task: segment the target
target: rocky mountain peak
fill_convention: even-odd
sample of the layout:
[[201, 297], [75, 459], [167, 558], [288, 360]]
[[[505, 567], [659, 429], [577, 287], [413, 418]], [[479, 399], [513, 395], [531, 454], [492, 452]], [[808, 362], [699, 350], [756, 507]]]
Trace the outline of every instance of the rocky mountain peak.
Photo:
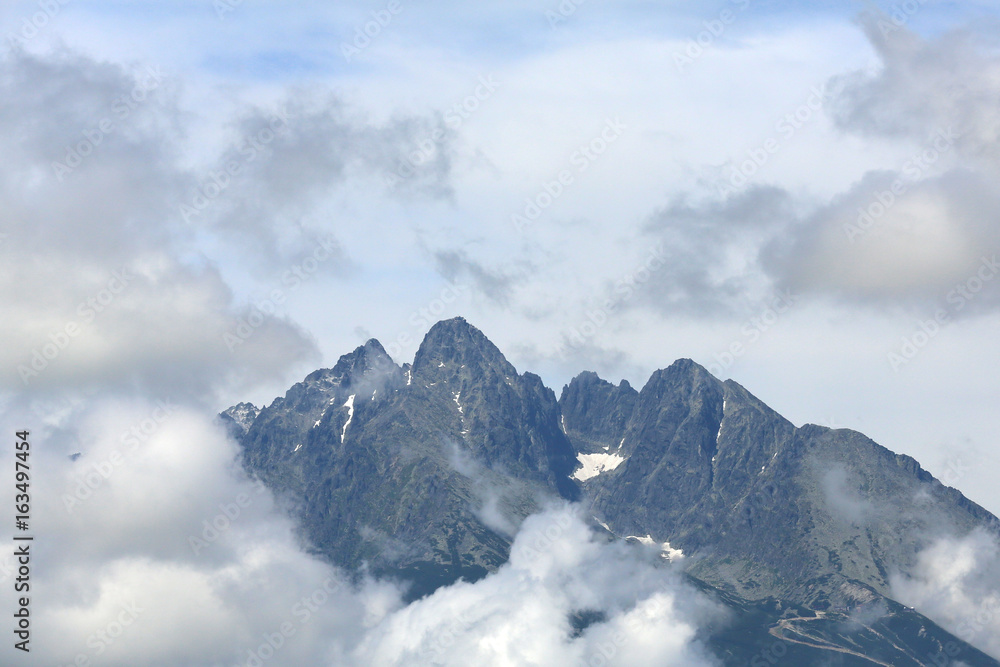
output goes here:
[[244, 435], [261, 410], [249, 402], [242, 402], [233, 406], [222, 412], [220, 416], [233, 434], [237, 437]]
[[[860, 655], [858, 646], [881, 657], [879, 664], [931, 664], [909, 659], [958, 640], [891, 600], [890, 572], [905, 572], [942, 525], [963, 534], [975, 529], [999, 535], [997, 519], [955, 490], [943, 486], [909, 457], [896, 455], [857, 432], [807, 425], [797, 428], [733, 380], [722, 382], [689, 358], [654, 372], [639, 392], [623, 380], [616, 385], [586, 371], [564, 386], [559, 401], [538, 375], [517, 372], [484, 334], [460, 317], [433, 325], [411, 365], [396, 366], [375, 339], [340, 358], [334, 368], [315, 371], [263, 410], [242, 402], [220, 415], [242, 446], [244, 466], [296, 507], [306, 541], [334, 564], [391, 575], [412, 583], [413, 598], [461, 578], [473, 581], [503, 564], [519, 521], [537, 510], [543, 498], [581, 499], [604, 531], [627, 542], [661, 545], [664, 559], [682, 553], [685, 574], [730, 603], [743, 620], [712, 640], [740, 665], [789, 632], [789, 664], [815, 664], [816, 651]], [[866, 624], [845, 624], [860, 604], [879, 603], [889, 612]], [[999, 664], [964, 646], [966, 664]], [[791, 659], [798, 646], [812, 653]]]
[[478, 329], [470, 324], [464, 318], [458, 317], [452, 319], [440, 321], [429, 330], [416, 353], [412, 368], [414, 375], [435, 375], [438, 368], [453, 367], [464, 367], [476, 374], [482, 374], [489, 370], [510, 377], [517, 376], [516, 369], [509, 363], [499, 349]]

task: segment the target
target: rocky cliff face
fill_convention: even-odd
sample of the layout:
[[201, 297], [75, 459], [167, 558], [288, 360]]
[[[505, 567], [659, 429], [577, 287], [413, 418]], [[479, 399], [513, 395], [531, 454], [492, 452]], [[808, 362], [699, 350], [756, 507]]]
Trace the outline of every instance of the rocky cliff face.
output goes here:
[[602, 410], [610, 390], [591, 374], [582, 374], [564, 389], [560, 402], [580, 452], [590, 451], [590, 442], [605, 442], [622, 462], [582, 482], [595, 514], [617, 534], [649, 536], [691, 555], [689, 571], [700, 579], [750, 600], [779, 598], [821, 609], [846, 609], [855, 604], [859, 588], [887, 596], [890, 572], [909, 569], [918, 550], [946, 530], [960, 535], [995, 521], [992, 515], [933, 478], [909, 457], [896, 455], [857, 432], [809, 425], [797, 429], [734, 381], [721, 382], [692, 361], [681, 360], [655, 373], [641, 391], [627, 420], [616, 413], [601, 421], [587, 405]]
[[[398, 367], [374, 339], [339, 360], [333, 369], [317, 370], [261, 411], [241, 436], [245, 466], [294, 505], [309, 544], [336, 564], [352, 568], [367, 563], [375, 572], [390, 573], [413, 582], [415, 596], [462, 577], [475, 580], [507, 559], [510, 538], [522, 518], [534, 511], [546, 493], [577, 499], [580, 490], [568, 477], [577, 463], [572, 446], [560, 430], [556, 397], [534, 374], [519, 374], [484, 335], [462, 319], [441, 322], [429, 331], [411, 366]], [[234, 414], [250, 414], [238, 405], [223, 414], [238, 422]]]
[[[655, 372], [639, 392], [623, 381], [616, 386], [587, 371], [565, 386], [558, 400], [536, 375], [518, 372], [479, 330], [460, 318], [437, 323], [428, 333], [411, 364], [397, 365], [374, 339], [341, 358], [333, 368], [315, 371], [263, 410], [242, 402], [219, 415], [242, 446], [245, 468], [270, 486], [300, 520], [302, 536], [311, 549], [336, 564], [400, 578], [412, 584], [412, 598], [461, 578], [476, 580], [505, 562], [520, 521], [552, 497], [582, 502], [607, 533], [630, 542], [661, 543], [664, 555], [734, 612], [734, 623], [707, 638], [725, 664], [746, 664], [780, 638], [786, 639], [790, 664], [872, 664], [933, 664], [950, 641], [968, 665], [1000, 665], [889, 598], [889, 576], [907, 571], [932, 536], [964, 534], [977, 527], [995, 532], [997, 519], [953, 489], [944, 487], [909, 457], [896, 455], [857, 432], [791, 424], [734, 381], [722, 382], [688, 359]], [[859, 609], [872, 620], [857, 623]]]

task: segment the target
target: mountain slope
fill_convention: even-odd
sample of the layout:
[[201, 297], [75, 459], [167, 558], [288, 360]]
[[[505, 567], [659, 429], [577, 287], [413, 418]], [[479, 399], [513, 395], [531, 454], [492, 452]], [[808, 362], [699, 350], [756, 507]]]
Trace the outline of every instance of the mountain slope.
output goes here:
[[568, 477], [576, 462], [571, 445], [559, 429], [556, 396], [533, 374], [520, 375], [484, 335], [462, 319], [437, 324], [427, 335], [411, 367], [397, 367], [374, 339], [339, 360], [333, 369], [317, 370], [261, 411], [241, 438], [246, 468], [276, 490], [296, 508], [309, 545], [335, 563], [353, 569], [366, 562], [375, 572], [396, 574], [413, 583], [415, 596], [462, 577], [475, 580], [507, 560], [510, 538], [521, 518], [537, 510], [539, 497], [556, 492], [574, 500], [580, 491]]
[[607, 533], [630, 542], [656, 543], [708, 593], [735, 612], [728, 626], [706, 630], [705, 640], [725, 664], [950, 665], [957, 654], [968, 665], [1000, 665], [891, 598], [890, 575], [908, 572], [928, 541], [943, 534], [964, 535], [976, 527], [993, 532], [998, 520], [955, 490], [943, 486], [909, 457], [896, 455], [857, 432], [791, 424], [734, 381], [720, 381], [696, 363], [683, 359], [654, 373], [639, 392], [624, 381], [615, 386], [586, 371], [565, 386], [559, 399], [533, 373], [520, 374], [479, 330], [458, 318], [433, 325], [411, 363], [397, 366], [374, 339], [341, 358], [333, 368], [317, 370], [262, 410], [242, 402], [220, 416], [242, 447], [244, 466], [286, 501], [298, 518], [308, 547], [337, 565], [403, 579], [413, 599], [462, 578], [475, 581], [504, 563], [521, 520], [555, 496], [584, 503]]
[[568, 432], [581, 434], [573, 441], [603, 439], [623, 461], [618, 466], [583, 482], [596, 514], [618, 535], [646, 535], [696, 556], [689, 571], [705, 581], [749, 599], [779, 598], [820, 608], [846, 609], [855, 603], [848, 584], [859, 583], [882, 595], [889, 595], [889, 570], [910, 568], [918, 551], [946, 529], [960, 535], [995, 521], [989, 513], [954, 490], [943, 486], [909, 457], [896, 455], [857, 432], [808, 425], [798, 429], [733, 381], [721, 382], [691, 360], [682, 360], [654, 374], [640, 392], [632, 413], [618, 432], [580, 412], [580, 387], [597, 387], [590, 376], [577, 378], [564, 390], [561, 402]]

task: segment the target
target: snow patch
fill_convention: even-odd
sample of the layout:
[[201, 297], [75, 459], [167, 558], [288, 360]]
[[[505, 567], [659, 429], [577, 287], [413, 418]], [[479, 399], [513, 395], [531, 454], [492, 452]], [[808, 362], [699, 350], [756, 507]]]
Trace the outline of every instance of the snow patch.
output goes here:
[[625, 458], [616, 454], [608, 453], [596, 453], [592, 454], [582, 454], [577, 457], [583, 467], [573, 473], [572, 478], [578, 481], [584, 481], [607, 471], [617, 468], [625, 459]]
[[346, 431], [353, 418], [354, 410], [354, 403], [355, 395], [351, 394], [343, 406], [348, 408], [349, 412], [348, 418], [344, 425], [341, 436], [341, 443], [343, 443], [346, 435]]
[[565, 417], [563, 414], [561, 417], [561, 428], [565, 435], [566, 431], [565, 421]]
[[298, 451], [300, 448], [301, 450], [302, 444], [300, 443], [298, 444], [297, 444], [293, 451], [293, 453]]
[[373, 393], [370, 400], [374, 400], [377, 392], [377, 390], [376, 388], [373, 392]]
[[609, 532], [613, 532], [608, 525], [599, 519], [595, 516], [594, 515], [594, 520], [606, 530]]
[[457, 406], [460, 413], [464, 416], [464, 411], [463, 407], [460, 403], [460, 398], [461, 392], [457, 392], [453, 394], [453, 399]]
[[314, 428], [320, 425], [321, 421], [322, 420], [315, 420], [313, 428]]
[[[672, 548], [669, 542], [665, 542], [659, 545], [661, 557], [669, 561], [679, 560], [684, 557], [683, 550]], [[641, 544], [651, 546], [657, 544], [648, 533], [646, 536], [627, 536], [626, 539], [633, 539]]]
[[438, 366], [440, 368], [445, 366], [444, 362], [440, 362]]
[[407, 375], [407, 381], [406, 383], [408, 387], [411, 384], [412, 380], [412, 372], [409, 368], [406, 373]]
[[725, 416], [726, 406], [726, 400], [724, 397], [723, 402], [723, 409], [722, 407], [723, 415], [722, 420], [720, 420], [720, 423], [716, 438], [716, 443], [718, 444], [722, 429], [722, 424], [724, 420]]

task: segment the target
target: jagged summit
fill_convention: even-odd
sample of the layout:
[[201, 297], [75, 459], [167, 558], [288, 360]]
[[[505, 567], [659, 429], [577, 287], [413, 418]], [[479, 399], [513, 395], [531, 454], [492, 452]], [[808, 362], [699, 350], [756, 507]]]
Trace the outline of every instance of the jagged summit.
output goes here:
[[[654, 372], [639, 392], [623, 379], [617, 386], [588, 371], [575, 376], [557, 398], [536, 374], [518, 373], [486, 335], [461, 317], [436, 323], [425, 336], [411, 365], [397, 366], [374, 338], [339, 359], [332, 369], [316, 370], [263, 410], [243, 402], [220, 415], [242, 447], [244, 466], [295, 507], [304, 537], [317, 553], [340, 565], [412, 581], [414, 598], [461, 578], [474, 581], [504, 563], [519, 523], [548, 499], [583, 500], [587, 512], [611, 534], [632, 542], [668, 545], [670, 554], [682, 553], [685, 572], [761, 623], [751, 644], [739, 636], [733, 664], [744, 664], [778, 637], [802, 636], [796, 650], [815, 650], [794, 664], [818, 664], [838, 651], [874, 651], [883, 664], [927, 664], [901, 659], [957, 639], [891, 600], [891, 574], [905, 574], [942, 526], [960, 535], [978, 528], [996, 533], [999, 520], [955, 490], [943, 486], [910, 457], [896, 455], [855, 431], [807, 425], [798, 428], [733, 380], [722, 381], [688, 358]], [[875, 600], [894, 612], [868, 626], [846, 623], [854, 609]], [[963, 647], [967, 664], [999, 664]], [[781, 619], [782, 610], [796, 607], [799, 619]], [[884, 640], [890, 624], [895, 638]]]
[[260, 412], [259, 408], [248, 402], [242, 402], [227, 409], [220, 415], [229, 430], [236, 437], [240, 437], [245, 434]]
[[513, 376], [517, 374], [516, 370], [506, 359], [500, 350], [477, 328], [471, 325], [462, 316], [441, 321], [432, 326], [424, 338], [414, 358], [413, 367], [414, 374], [419, 374], [449, 365], [468, 368], [473, 372], [481, 372], [489, 368], [507, 376]]
[[559, 400], [561, 411], [561, 426], [579, 453], [592, 454], [615, 450], [619, 448], [627, 423], [633, 412], [639, 393], [624, 380], [617, 386], [602, 379], [595, 372], [583, 371], [564, 387]]
[[348, 386], [364, 377], [373, 373], [388, 373], [394, 370], [402, 370], [395, 365], [378, 340], [373, 338], [349, 353], [341, 356], [332, 369], [320, 369], [309, 374], [305, 379], [306, 383], [322, 381], [334, 383], [344, 386]]

